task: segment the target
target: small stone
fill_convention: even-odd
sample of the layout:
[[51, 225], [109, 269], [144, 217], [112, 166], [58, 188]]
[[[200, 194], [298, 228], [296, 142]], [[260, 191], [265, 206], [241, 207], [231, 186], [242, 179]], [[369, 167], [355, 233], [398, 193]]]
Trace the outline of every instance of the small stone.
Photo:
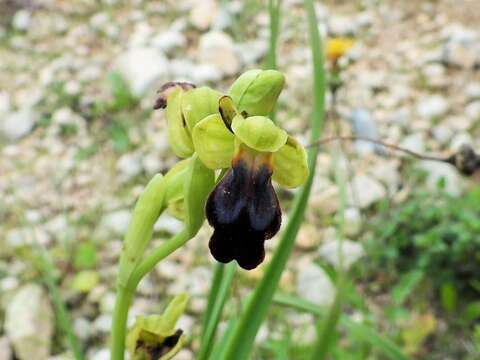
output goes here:
[[53, 322], [53, 312], [47, 295], [39, 285], [33, 284], [28, 284], [21, 288], [15, 295], [7, 305], [5, 319], [5, 331], [14, 348], [16, 356], [21, 360], [28, 360], [32, 359], [47, 360], [50, 353], [51, 338], [53, 334], [54, 327]]
[[355, 176], [352, 181], [351, 185], [352, 189], [348, 194], [348, 202], [350, 205], [357, 206], [363, 209], [368, 207], [378, 201], [386, 197], [387, 193], [383, 185], [375, 179], [367, 175], [360, 174]]
[[192, 67], [192, 77], [194, 82], [199, 84], [209, 82], [216, 82], [222, 80], [222, 73], [218, 70], [216, 66], [209, 64], [200, 64]]
[[214, 0], [203, 0], [201, 1], [195, 1], [190, 13], [190, 21], [194, 27], [200, 30], [206, 30], [211, 27], [217, 17], [219, 12], [219, 8], [217, 2]]
[[109, 334], [111, 330], [112, 320], [112, 316], [109, 314], [102, 314], [98, 317], [97, 317], [93, 323], [93, 329], [98, 333]]
[[173, 52], [186, 46], [187, 42], [186, 38], [181, 32], [173, 30], [169, 30], [159, 34], [153, 38], [152, 42], [153, 46], [157, 47], [165, 53], [168, 54], [172, 54]]
[[154, 48], [142, 47], [129, 49], [119, 56], [114, 65], [114, 69], [120, 73], [120, 74], [129, 85], [131, 91], [134, 96], [140, 97], [146, 94], [147, 92], [156, 90], [164, 82], [168, 81], [169, 75], [169, 65], [167, 60], [160, 50]]
[[195, 358], [193, 354], [190, 350], [186, 349], [181, 349], [175, 356], [175, 360], [192, 360]]
[[308, 250], [316, 248], [320, 244], [321, 240], [321, 236], [319, 230], [315, 226], [308, 224], [303, 224], [298, 234], [295, 244], [297, 247], [303, 250]]
[[473, 100], [480, 99], [480, 83], [478, 82], [472, 82], [474, 83], [469, 83], [464, 89], [464, 94], [469, 101]]
[[467, 117], [471, 120], [473, 121], [477, 121], [480, 120], [480, 100], [478, 100], [468, 104], [465, 108], [464, 112]]
[[353, 236], [357, 235], [360, 231], [362, 226], [362, 219], [360, 211], [356, 208], [355, 207], [351, 207], [344, 210], [344, 229], [345, 235], [349, 236]]
[[0, 337], [0, 360], [10, 360], [14, 357], [13, 356], [8, 339], [5, 337]]
[[240, 61], [234, 50], [234, 46], [233, 41], [229, 35], [223, 32], [213, 31], [203, 34], [200, 39], [198, 53], [199, 51], [199, 59], [201, 63], [214, 65], [224, 76], [235, 75], [240, 69]]
[[179, 232], [180, 232], [183, 227], [183, 222], [168, 214], [165, 213], [161, 215], [157, 221], [154, 226], [154, 230], [158, 232], [159, 231], [165, 231], [171, 234], [175, 234]]
[[0, 115], [6, 114], [6, 113], [10, 112], [11, 108], [11, 102], [9, 94], [5, 92], [1, 92], [0, 90]]
[[443, 124], [442, 124], [435, 126], [432, 130], [432, 134], [435, 140], [439, 142], [439, 143], [443, 145], [447, 143], [452, 137], [453, 136], [453, 132], [451, 128], [450, 127]]
[[460, 182], [461, 178], [457, 170], [452, 166], [448, 164], [435, 161], [421, 161], [418, 166], [427, 173], [426, 185], [432, 192], [436, 192], [440, 190], [439, 186], [440, 182], [444, 182], [444, 186], [443, 190], [447, 193], [453, 196], [460, 196], [462, 188]]
[[423, 118], [430, 119], [437, 118], [445, 115], [449, 109], [449, 105], [447, 100], [442, 96], [438, 95], [434, 95], [426, 98], [422, 98], [417, 102], [416, 109], [418, 115]]
[[406, 137], [400, 144], [400, 147], [416, 152], [421, 153], [425, 151], [425, 142], [423, 134], [419, 133], [417, 133]]
[[460, 150], [460, 148], [464, 145], [472, 145], [473, 141], [472, 137], [469, 133], [465, 132], [460, 132], [455, 135], [450, 144], [449, 149], [452, 153], [454, 153]]
[[90, 358], [90, 356], [89, 355], [89, 359], [94, 360], [111, 360], [110, 354], [110, 350], [105, 348], [106, 349], [101, 349], [94, 351]]
[[80, 339], [85, 341], [93, 335], [92, 327], [92, 323], [87, 319], [83, 317], [79, 317], [79, 318], [74, 319], [74, 325], [73, 323], [75, 333]]
[[25, 136], [30, 133], [33, 128], [37, 118], [36, 114], [31, 110], [31, 109], [27, 108], [6, 116], [0, 124], [0, 134], [8, 140], [13, 141], [17, 140]]
[[102, 220], [102, 227], [106, 228], [115, 234], [120, 236], [125, 234], [128, 228], [129, 223], [131, 218], [131, 214], [129, 210], [123, 209], [105, 215]]
[[128, 153], [123, 155], [118, 159], [117, 164], [117, 169], [125, 180], [129, 180], [140, 174], [143, 170], [142, 157], [140, 153]]
[[324, 270], [314, 263], [308, 262], [310, 263], [302, 263], [297, 276], [297, 286], [296, 291], [299, 296], [304, 299], [319, 305], [324, 305], [326, 306], [331, 304], [335, 295], [335, 288], [332, 282]]
[[21, 31], [28, 31], [29, 28], [31, 24], [31, 13], [27, 10], [24, 9], [17, 11], [14, 16], [12, 21], [12, 25], [16, 30]]
[[337, 240], [330, 241], [322, 245], [319, 250], [320, 256], [324, 258], [329, 262], [336, 268], [338, 269], [340, 264], [340, 255], [339, 253], [341, 248], [343, 256], [343, 267], [346, 269], [350, 268], [352, 264], [359, 260], [365, 253], [364, 249], [360, 243], [344, 239], [341, 245], [340, 240], [336, 239]]
[[[360, 137], [374, 140], [378, 140], [378, 132], [376, 124], [370, 112], [367, 109], [360, 108], [353, 110], [350, 120], [352, 124], [353, 131], [355, 135]], [[370, 153], [374, 151], [383, 152], [383, 147], [377, 144], [366, 141], [357, 140], [355, 143], [355, 148], [359, 154], [366, 154]]]

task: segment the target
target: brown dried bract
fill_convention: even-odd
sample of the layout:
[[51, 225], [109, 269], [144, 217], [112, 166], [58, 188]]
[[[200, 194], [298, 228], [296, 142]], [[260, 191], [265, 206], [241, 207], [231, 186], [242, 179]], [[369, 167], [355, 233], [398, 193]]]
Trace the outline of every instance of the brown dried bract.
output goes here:
[[196, 87], [194, 84], [186, 82], [168, 82], [163, 85], [162, 86], [157, 92], [159, 95], [157, 99], [156, 100], [154, 107], [155, 110], [165, 108], [167, 105], [167, 99], [169, 95], [175, 88], [179, 87], [186, 91], [192, 89]]

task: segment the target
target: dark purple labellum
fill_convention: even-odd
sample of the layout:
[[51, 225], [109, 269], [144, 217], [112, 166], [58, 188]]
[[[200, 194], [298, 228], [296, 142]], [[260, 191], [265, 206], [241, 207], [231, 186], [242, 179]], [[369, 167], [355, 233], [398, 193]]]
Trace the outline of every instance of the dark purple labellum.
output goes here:
[[255, 269], [265, 258], [264, 241], [274, 236], [279, 230], [281, 223], [281, 211], [276, 194], [271, 183], [271, 177], [272, 173], [270, 165], [266, 163], [254, 164], [250, 165], [248, 161], [241, 158], [233, 161], [233, 166], [219, 183], [209, 196], [206, 206], [206, 215], [210, 224], [215, 229], [209, 243], [210, 252], [217, 261], [224, 263], [236, 260], [241, 267], [247, 270]]

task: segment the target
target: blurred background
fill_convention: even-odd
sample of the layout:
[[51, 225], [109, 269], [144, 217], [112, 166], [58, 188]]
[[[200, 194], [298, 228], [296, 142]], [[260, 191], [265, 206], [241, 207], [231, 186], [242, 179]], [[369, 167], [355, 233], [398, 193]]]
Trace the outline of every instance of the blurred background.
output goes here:
[[[116, 265], [132, 207], [146, 183], [156, 172], [164, 173], [177, 161], [167, 142], [164, 112], [152, 110], [157, 90], [165, 81], [184, 80], [224, 91], [239, 74], [251, 68], [264, 67], [269, 43], [268, 1], [172, 0], [161, 1], [81, 0], [0, 0], [0, 360], [23, 359], [71, 359], [55, 300], [63, 298], [82, 349], [88, 360], [109, 359], [108, 344], [115, 293]], [[281, 290], [327, 306], [334, 296], [339, 236], [339, 190], [334, 180], [338, 169], [347, 178], [348, 206], [345, 213], [343, 257], [350, 270], [348, 297], [345, 301], [346, 315], [390, 338], [414, 359], [480, 359], [480, 187], [476, 181], [463, 177], [449, 164], [412, 159], [368, 143], [323, 144], [309, 208], [292, 257], [281, 281]], [[324, 136], [352, 134], [376, 138], [425, 154], [447, 156], [466, 143], [480, 149], [480, 7], [476, 0], [360, 0], [316, 2], [319, 27], [325, 39], [349, 36], [355, 43], [339, 61], [342, 84], [336, 97], [336, 115], [327, 117]], [[188, 345], [175, 359], [193, 359], [212, 275], [213, 261], [206, 246], [212, 230], [206, 225], [193, 241], [163, 262], [140, 285], [130, 315], [160, 313], [168, 299], [185, 290], [192, 298], [179, 326], [189, 335]], [[288, 80], [277, 112], [277, 121], [302, 142], [308, 144], [312, 80], [305, 14], [300, 0], [283, 0], [277, 64]], [[301, 359], [302, 352], [315, 338], [314, 317], [274, 307], [258, 335], [254, 359], [277, 359], [280, 348], [288, 347], [289, 359]], [[332, 359], [386, 359], [383, 355], [339, 329]], [[225, 315], [237, 313], [239, 303], [261, 277], [267, 261], [253, 272], [239, 271], [234, 283], [232, 302]], [[182, 227], [182, 223], [165, 213], [155, 226], [154, 243], [159, 243]], [[293, 193], [279, 189], [282, 206], [287, 215]], [[270, 254], [278, 242], [275, 238], [267, 243]]]

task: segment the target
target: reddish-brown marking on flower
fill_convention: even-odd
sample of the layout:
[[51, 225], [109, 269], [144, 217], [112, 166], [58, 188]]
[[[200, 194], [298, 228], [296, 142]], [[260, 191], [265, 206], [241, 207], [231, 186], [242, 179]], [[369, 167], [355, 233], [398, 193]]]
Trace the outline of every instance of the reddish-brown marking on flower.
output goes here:
[[167, 99], [169, 95], [175, 88], [179, 87], [186, 91], [192, 89], [196, 87], [194, 84], [186, 82], [168, 82], [163, 85], [162, 86], [157, 92], [159, 95], [154, 105], [154, 110], [166, 108], [167, 104]]

